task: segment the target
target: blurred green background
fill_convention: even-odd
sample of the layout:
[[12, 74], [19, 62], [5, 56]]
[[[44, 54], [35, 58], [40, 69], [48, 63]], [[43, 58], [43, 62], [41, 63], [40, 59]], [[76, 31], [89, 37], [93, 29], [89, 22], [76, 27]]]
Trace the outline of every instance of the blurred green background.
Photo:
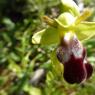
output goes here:
[[[31, 41], [32, 37], [33, 34], [38, 31], [44, 28], [46, 25], [42, 20], [42, 16], [46, 15], [52, 18], [57, 17], [60, 13], [60, 0], [0, 0], [0, 95], [95, 95], [95, 44], [95, 37], [94, 37], [88, 41], [85, 42], [84, 45], [87, 49], [88, 55], [88, 59], [93, 66], [94, 70], [92, 77], [83, 84], [77, 84], [71, 85], [67, 83], [59, 77], [54, 77], [54, 75], [52, 72], [52, 68], [50, 60], [50, 53], [53, 49], [49, 47], [43, 47], [39, 45], [33, 45]], [[92, 16], [87, 20], [91, 21], [95, 21], [95, 1], [93, 0], [76, 0], [79, 6], [81, 11], [84, 9], [82, 8], [89, 7], [94, 9]], [[85, 6], [83, 7], [80, 6]]]

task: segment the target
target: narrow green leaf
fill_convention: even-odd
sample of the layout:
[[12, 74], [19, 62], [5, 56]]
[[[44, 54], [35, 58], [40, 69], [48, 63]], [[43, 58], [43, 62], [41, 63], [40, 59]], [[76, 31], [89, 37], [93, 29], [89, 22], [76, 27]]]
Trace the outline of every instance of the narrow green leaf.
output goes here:
[[81, 41], [87, 40], [94, 36], [95, 36], [95, 22], [83, 22], [79, 24], [75, 27], [75, 32], [78, 37]]
[[40, 44], [41, 40], [41, 38], [46, 29], [44, 29], [34, 34], [32, 38], [32, 43], [35, 44]]
[[61, 0], [62, 4], [62, 8], [61, 6], [62, 9], [62, 12], [71, 12], [69, 13], [73, 14], [73, 16], [78, 16], [80, 14], [78, 6], [76, 4], [73, 0]]

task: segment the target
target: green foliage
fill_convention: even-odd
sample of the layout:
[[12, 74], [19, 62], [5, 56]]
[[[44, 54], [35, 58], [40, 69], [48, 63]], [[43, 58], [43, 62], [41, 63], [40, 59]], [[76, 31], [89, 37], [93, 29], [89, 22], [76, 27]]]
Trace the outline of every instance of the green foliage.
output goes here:
[[[54, 65], [51, 65], [50, 56], [51, 51], [54, 50], [51, 48], [55, 48], [55, 44], [51, 47], [47, 46], [49, 45], [42, 47], [44, 46], [36, 45], [32, 44], [31, 39], [34, 33], [35, 33], [40, 30], [46, 26], [43, 22], [42, 24], [41, 18], [45, 15], [48, 15], [53, 17], [57, 16], [55, 14], [59, 15], [62, 8], [61, 8], [59, 12], [56, 10], [59, 10], [60, 2], [59, 0], [0, 0], [0, 95], [70, 95], [72, 94], [79, 95], [83, 94], [88, 95], [93, 95], [95, 92], [95, 86], [94, 88], [95, 82], [95, 77], [94, 73], [93, 75], [86, 83], [82, 85], [80, 84], [70, 85], [66, 83], [63, 79], [60, 79], [60, 76], [54, 76], [55, 71], [56, 69], [59, 74], [61, 70], [58, 64], [53, 64], [58, 60], [54, 60], [57, 58], [51, 57], [54, 58], [52, 64]], [[38, 44], [40, 40], [45, 44], [54, 43], [59, 40], [58, 39], [58, 35], [56, 35], [56, 33], [55, 29], [49, 30], [51, 29], [48, 29], [50, 32], [42, 33], [44, 35], [42, 39], [40, 37], [38, 32], [37, 38]], [[87, 48], [89, 57], [88, 59], [91, 63], [92, 64], [94, 69], [95, 69], [95, 57], [94, 59], [95, 53], [95, 44], [95, 40], [93, 36], [93, 39], [89, 40], [84, 43]], [[43, 78], [44, 81], [40, 80], [37, 85], [33, 85], [31, 82], [33, 75], [39, 68], [45, 69], [46, 71], [46, 78]], [[78, 13], [79, 12], [75, 12], [75, 8], [72, 9], [74, 10], [69, 10], [67, 11], [72, 13], [74, 11], [73, 15], [77, 15]], [[51, 38], [49, 39], [55, 38], [52, 40], [48, 40], [46, 35], [50, 35], [52, 36], [47, 36]], [[85, 31], [87, 31], [86, 30], [85, 26], [82, 26]], [[58, 68], [51, 69], [55, 66]], [[95, 16], [93, 14], [92, 21]], [[90, 26], [94, 29], [93, 25]], [[51, 32], [53, 30], [55, 32]], [[84, 33], [83, 31], [82, 29], [82, 33]], [[71, 7], [73, 6], [68, 6]], [[90, 36], [90, 31], [89, 34]]]

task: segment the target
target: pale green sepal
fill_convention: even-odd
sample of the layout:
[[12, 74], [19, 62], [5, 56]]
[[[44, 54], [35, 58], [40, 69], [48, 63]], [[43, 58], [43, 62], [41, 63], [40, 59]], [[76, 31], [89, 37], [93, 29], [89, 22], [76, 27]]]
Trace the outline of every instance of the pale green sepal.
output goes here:
[[56, 28], [50, 27], [46, 29], [42, 36], [41, 41], [41, 45], [49, 45], [47, 46], [54, 44], [58, 44], [60, 39], [59, 36], [58, 30]]
[[79, 13], [79, 8], [73, 0], [61, 0], [62, 4], [62, 8], [63, 12], [70, 12], [70, 13], [74, 15], [72, 16], [79, 16], [80, 12]]
[[58, 24], [64, 28], [67, 28], [73, 24], [75, 20], [74, 16], [68, 12], [65, 12], [63, 13], [56, 19], [55, 20]]
[[32, 38], [32, 43], [35, 44], [40, 44], [41, 40], [41, 38], [46, 29], [44, 29], [34, 34]]
[[79, 39], [80, 40], [82, 41], [87, 40], [94, 36], [95, 36], [95, 22], [83, 22], [79, 24], [75, 27], [75, 32]]

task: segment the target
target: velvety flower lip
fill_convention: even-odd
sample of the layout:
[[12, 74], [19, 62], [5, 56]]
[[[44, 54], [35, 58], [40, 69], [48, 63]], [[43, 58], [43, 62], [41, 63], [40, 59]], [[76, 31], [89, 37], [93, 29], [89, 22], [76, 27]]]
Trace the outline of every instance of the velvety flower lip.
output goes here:
[[[68, 36], [68, 33], [66, 33], [66, 35], [63, 37], [63, 39], [61, 39], [61, 43], [57, 49], [57, 53], [58, 55], [57, 56], [60, 61], [61, 62], [63, 63], [69, 60], [71, 55], [74, 54], [74, 55], [76, 58], [80, 58], [83, 56], [82, 54], [83, 53], [83, 47], [82, 44], [80, 42], [77, 38], [75, 34], [73, 35], [73, 38], [71, 36]], [[66, 38], [66, 37], [68, 37]], [[70, 33], [71, 34], [71, 33]], [[68, 39], [67, 39], [68, 38]], [[63, 41], [63, 42], [62, 42]]]
[[[69, 83], [73, 84], [74, 83], [80, 83], [89, 78], [90, 78], [91, 74], [92, 76], [93, 69], [91, 65], [91, 63], [90, 65], [87, 59], [87, 55], [86, 50], [76, 36], [74, 36], [76, 35], [72, 36], [72, 40], [71, 38], [67, 38], [71, 40], [67, 40], [69, 41], [67, 42], [66, 38], [65, 41], [63, 37], [63, 46], [61, 41], [61, 43], [58, 47], [56, 51], [57, 57], [60, 62], [64, 65], [64, 71], [63, 76], [65, 80]], [[64, 38], [66, 36], [65, 34]]]
[[85, 64], [87, 75], [87, 79], [90, 78], [93, 72], [93, 68], [91, 64], [89, 62]]
[[86, 65], [85, 66], [87, 74], [87, 79], [90, 78], [93, 72], [93, 67], [92, 66], [87, 59], [87, 56], [86, 49], [85, 47], [83, 52], [83, 56], [84, 62], [82, 63]]
[[85, 68], [85, 64], [84, 66], [83, 62], [81, 58], [76, 59], [73, 54], [72, 56], [71, 54], [71, 57], [69, 61], [64, 64], [64, 74], [63, 75], [65, 80], [69, 83], [79, 83], [86, 79], [87, 73]]
[[61, 56], [62, 52], [62, 50], [60, 55], [57, 51], [58, 54], [57, 55], [58, 60], [64, 65], [64, 72], [63, 76], [65, 80], [69, 83], [73, 84], [74, 83], [80, 83], [85, 80], [89, 78], [90, 78], [91, 74], [92, 76], [93, 69], [90, 63], [87, 61], [85, 55], [86, 55], [85, 51], [86, 53], [86, 49], [84, 47], [82, 57], [81, 58], [77, 58], [73, 55], [75, 54], [69, 55], [69, 57], [68, 61], [64, 61], [67, 60], [64, 58], [68, 57], [66, 54], [66, 49], [65, 51], [65, 55], [64, 53], [65, 57], [62, 55]]

